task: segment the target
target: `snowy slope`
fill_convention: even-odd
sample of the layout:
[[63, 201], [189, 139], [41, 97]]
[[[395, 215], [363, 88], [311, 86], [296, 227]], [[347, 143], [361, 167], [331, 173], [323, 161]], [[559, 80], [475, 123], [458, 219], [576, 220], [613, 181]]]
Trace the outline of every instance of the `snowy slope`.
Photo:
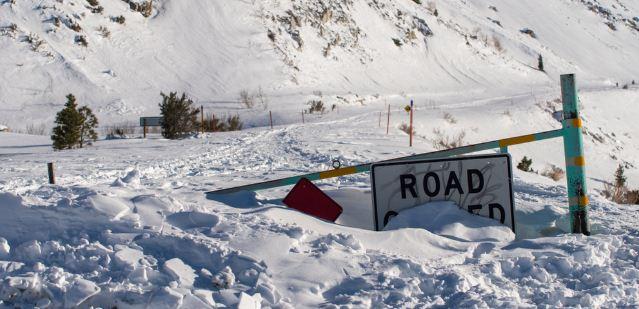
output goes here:
[[[101, 1], [102, 13], [93, 13], [87, 2], [80, 0], [46, 1], [4, 1], [0, 7], [0, 112], [0, 122], [19, 130], [30, 124], [44, 124], [49, 127], [66, 94], [72, 91], [81, 103], [93, 107], [104, 125], [156, 114], [160, 91], [185, 91], [211, 111], [237, 111], [243, 106], [219, 103], [237, 101], [239, 90], [257, 91], [260, 86], [270, 98], [269, 108], [275, 111], [300, 110], [312, 92], [322, 91], [330, 101], [339, 95], [347, 99], [335, 101], [343, 104], [378, 94], [384, 98], [399, 94], [445, 98], [450, 101], [493, 97], [555, 87], [559, 73], [572, 72], [579, 74], [583, 85], [625, 84], [638, 77], [639, 44], [636, 18], [639, 14], [634, 1], [579, 1], [553, 0], [542, 4], [522, 1], [426, 1], [421, 5], [409, 0], [323, 1], [183, 1], [155, 0], [151, 17], [145, 18], [122, 1], [108, 0]], [[543, 55], [547, 74], [536, 70], [538, 53]], [[77, 36], [85, 36], [88, 46], [84, 47], [76, 42]], [[534, 30], [536, 38], [521, 32], [522, 28]], [[115, 16], [124, 16], [125, 24], [113, 22]], [[98, 27], [109, 29], [110, 37], [104, 37]], [[81, 27], [78, 33], [69, 27], [75, 24]]]

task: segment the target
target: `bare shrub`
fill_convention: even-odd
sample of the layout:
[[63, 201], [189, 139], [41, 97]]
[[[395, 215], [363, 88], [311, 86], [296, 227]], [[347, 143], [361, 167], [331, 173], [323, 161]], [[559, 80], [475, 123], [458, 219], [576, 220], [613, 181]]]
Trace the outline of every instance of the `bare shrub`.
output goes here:
[[86, 1], [90, 4], [88, 5], [94, 6], [98, 6], [99, 4], [98, 0], [88, 0]]
[[24, 132], [27, 134], [32, 135], [39, 135], [44, 136], [49, 135], [47, 129], [46, 125], [43, 123], [39, 124], [27, 124], [27, 125]]
[[29, 43], [32, 51], [37, 52], [44, 43], [44, 41], [38, 37], [36, 33], [31, 33], [26, 36], [25, 36], [23, 40], [28, 43]]
[[[407, 134], [410, 134], [410, 126], [405, 123], [403, 123], [397, 128], [403, 132]], [[413, 136], [414, 134], [415, 136], [416, 132], [413, 126]]]
[[623, 166], [619, 165], [614, 174], [614, 179], [613, 183], [608, 183], [604, 184], [604, 189], [602, 193], [606, 198], [616, 203], [620, 204], [627, 203], [628, 199], [628, 189], [626, 185], [627, 179], [625, 175], [625, 170]]
[[255, 97], [257, 101], [262, 107], [265, 111], [268, 107], [268, 98], [264, 92], [263, 91], [262, 87], [260, 86], [255, 94]]
[[214, 114], [210, 113], [205, 116], [204, 122], [204, 132], [218, 132], [235, 131], [242, 130], [243, 124], [240, 119], [239, 115], [232, 116], [228, 116], [225, 118], [217, 118]]
[[250, 94], [248, 90], [244, 89], [245, 90], [241, 90], [239, 96], [240, 96], [239, 100], [241, 104], [245, 106], [247, 108], [253, 108], [255, 103], [254, 99], [254, 95]]
[[77, 35], [75, 38], [75, 42], [80, 45], [84, 47], [86, 47], [88, 46], [88, 42], [85, 36], [83, 35]]
[[457, 122], [457, 121], [452, 114], [448, 113], [449, 112], [444, 112], [444, 114], [443, 118], [448, 122], [451, 124], [456, 124]]
[[80, 32], [82, 29], [78, 22], [75, 21], [71, 19], [68, 19], [66, 25], [71, 29], [76, 32]]
[[137, 127], [134, 123], [126, 122], [128, 123], [123, 123], [111, 125], [106, 127], [105, 132], [106, 139], [123, 139], [130, 138], [136, 134]]
[[125, 22], [125, 17], [122, 15], [118, 16], [111, 17], [111, 19], [112, 21], [117, 23], [120, 24], [124, 24]]
[[100, 32], [100, 35], [105, 38], [109, 38], [111, 33], [110, 32], [105, 26], [99, 26], [97, 29], [98, 32]]
[[562, 169], [554, 165], [552, 165], [541, 173], [541, 175], [552, 179], [555, 181], [558, 181], [562, 179], [565, 175], [565, 171]]
[[503, 52], [504, 50], [503, 46], [502, 46], [501, 42], [497, 36], [493, 36], [492, 39], [492, 43], [495, 48], [498, 52]]
[[467, 132], [463, 131], [456, 135], [446, 135], [439, 129], [435, 128], [433, 131], [435, 137], [432, 141], [434, 148], [438, 150], [443, 150], [461, 147], [466, 144], [465, 139], [466, 133]]
[[309, 110], [308, 110], [310, 114], [313, 114], [314, 112], [318, 112], [322, 114], [325, 112], [325, 108], [323, 102], [320, 100], [312, 100], [307, 103], [308, 104], [310, 105]]

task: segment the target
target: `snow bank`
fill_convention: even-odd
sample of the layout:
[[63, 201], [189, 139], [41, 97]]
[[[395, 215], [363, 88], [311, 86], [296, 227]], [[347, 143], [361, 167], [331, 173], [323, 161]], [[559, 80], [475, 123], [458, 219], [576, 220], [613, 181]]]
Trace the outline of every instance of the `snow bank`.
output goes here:
[[480, 242], [487, 241], [514, 241], [515, 235], [511, 229], [494, 220], [474, 215], [467, 212], [460, 208], [453, 202], [436, 202], [407, 209], [401, 212], [396, 216], [391, 219], [384, 229], [385, 231], [394, 230], [405, 228], [422, 228], [437, 234], [455, 239], [466, 241]]

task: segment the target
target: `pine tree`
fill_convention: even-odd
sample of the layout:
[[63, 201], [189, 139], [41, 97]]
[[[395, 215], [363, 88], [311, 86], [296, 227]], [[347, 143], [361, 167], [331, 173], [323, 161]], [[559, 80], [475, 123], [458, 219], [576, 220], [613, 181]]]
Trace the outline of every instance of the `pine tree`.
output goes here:
[[163, 93], [160, 93], [164, 100], [159, 104], [162, 117], [162, 134], [165, 138], [172, 139], [182, 138], [184, 135], [194, 131], [196, 127], [196, 117], [200, 110], [192, 107], [193, 101], [187, 97], [184, 93], [178, 98], [176, 92], [171, 92], [168, 96]]
[[78, 112], [75, 98], [72, 94], [68, 94], [64, 109], [57, 113], [55, 122], [57, 125], [53, 130], [53, 134], [51, 137], [53, 141], [53, 148], [57, 150], [70, 149], [77, 145], [80, 138], [82, 122], [82, 115]]
[[544, 68], [543, 58], [541, 54], [539, 54], [538, 59], [538, 69], [543, 72], [545, 71]]
[[615, 173], [615, 187], [620, 188], [625, 187], [627, 179], [627, 178], [624, 174], [624, 169], [622, 165], [619, 165]]
[[80, 127], [80, 131], [79, 146], [81, 148], [86, 144], [91, 145], [93, 141], [97, 140], [97, 133], [95, 129], [98, 125], [98, 120], [89, 107], [83, 105], [78, 111], [82, 118], [82, 123]]

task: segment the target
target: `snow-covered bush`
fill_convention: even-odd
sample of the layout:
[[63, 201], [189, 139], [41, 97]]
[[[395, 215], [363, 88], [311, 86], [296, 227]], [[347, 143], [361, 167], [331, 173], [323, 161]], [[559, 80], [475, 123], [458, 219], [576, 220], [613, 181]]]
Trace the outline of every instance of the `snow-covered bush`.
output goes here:
[[456, 135], [446, 135], [440, 130], [436, 128], [432, 131], [436, 136], [432, 139], [433, 147], [438, 150], [443, 150], [461, 147], [466, 144], [465, 140], [466, 132], [462, 131]]

